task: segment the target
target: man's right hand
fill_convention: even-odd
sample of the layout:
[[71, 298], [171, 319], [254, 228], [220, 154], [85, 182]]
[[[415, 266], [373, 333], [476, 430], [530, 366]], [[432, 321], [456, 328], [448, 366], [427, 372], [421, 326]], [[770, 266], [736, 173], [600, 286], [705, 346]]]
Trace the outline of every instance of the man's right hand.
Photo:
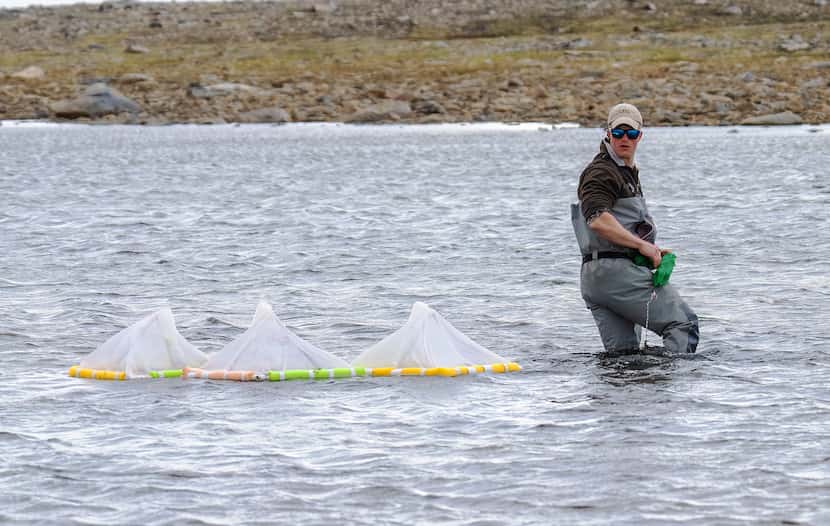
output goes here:
[[646, 257], [650, 259], [653, 265], [653, 268], [657, 268], [659, 266], [662, 259], [662, 252], [660, 248], [653, 244], [643, 241], [638, 248], [639, 253]]

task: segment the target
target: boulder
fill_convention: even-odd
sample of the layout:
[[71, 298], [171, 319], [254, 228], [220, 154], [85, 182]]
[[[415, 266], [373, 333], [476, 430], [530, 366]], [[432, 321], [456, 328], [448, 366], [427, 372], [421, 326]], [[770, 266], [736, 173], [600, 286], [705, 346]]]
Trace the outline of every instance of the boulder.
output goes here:
[[270, 95], [270, 92], [248, 85], [236, 83], [221, 83], [205, 86], [198, 83], [193, 83], [188, 88], [188, 95], [195, 98], [209, 98], [225, 96], [237, 94], [243, 94], [258, 97], [266, 97]]
[[153, 77], [145, 74], [137, 73], [129, 73], [125, 74], [118, 78], [118, 82], [122, 84], [133, 84], [147, 82], [152, 82], [154, 81]]
[[816, 78], [804, 82], [799, 85], [799, 90], [802, 91], [809, 90], [826, 88], [829, 83], [827, 79], [823, 78]]
[[412, 112], [410, 104], [404, 101], [400, 101], [390, 100], [371, 105], [352, 114], [347, 120], [347, 122], [358, 123], [367, 123], [385, 121], [396, 121], [403, 117], [408, 117]]
[[421, 100], [415, 103], [414, 107], [414, 111], [418, 113], [426, 115], [439, 114], [445, 114], [447, 111], [441, 104], [436, 101], [431, 99]]
[[224, 118], [220, 117], [202, 117], [204, 118], [199, 118], [194, 121], [190, 121], [202, 125], [223, 125], [228, 124]]
[[491, 101], [490, 110], [493, 111], [503, 113], [511, 113], [516, 111], [521, 112], [529, 110], [535, 106], [535, 102], [531, 98], [520, 95], [505, 95]]
[[442, 124], [448, 122], [447, 117], [442, 115], [436, 114], [430, 114], [424, 116], [417, 119], [417, 122], [421, 124]]
[[149, 49], [143, 46], [136, 44], [129, 44], [125, 49], [126, 54], [127, 53], [140, 54], [144, 54], [149, 53]]
[[86, 89], [82, 95], [74, 99], [59, 101], [49, 108], [56, 117], [71, 119], [84, 117], [91, 118], [97, 118], [107, 115], [123, 113], [129, 113], [136, 114], [141, 112], [141, 106], [134, 101], [124, 96], [116, 90], [104, 84], [93, 84]]
[[812, 47], [810, 43], [803, 40], [803, 38], [799, 35], [793, 35], [779, 43], [778, 48], [783, 51], [789, 52], [793, 52], [806, 50]]
[[30, 66], [11, 75], [12, 78], [20, 79], [25, 80], [35, 80], [44, 78], [45, 74], [44, 70], [42, 68], [35, 66]]
[[291, 117], [287, 111], [279, 107], [269, 107], [246, 112], [240, 113], [237, 119], [237, 122], [244, 123], [283, 123], [291, 121]]
[[314, 3], [311, 7], [311, 11], [318, 14], [325, 15], [329, 15], [335, 12], [337, 8], [336, 3], [332, 2], [328, 2], [324, 3], [320, 2], [318, 3]]
[[660, 109], [656, 109], [653, 114], [652, 121], [662, 125], [682, 125], [686, 123], [687, 119], [686, 115], [679, 111], [665, 109], [667, 110]]
[[465, 94], [468, 93], [474, 93], [477, 98], [481, 91], [487, 87], [487, 86], [484, 80], [477, 78], [468, 78], [458, 82], [448, 85], [447, 90], [452, 92]]
[[670, 65], [671, 69], [679, 73], [689, 73], [689, 74], [698, 72], [700, 68], [699, 64], [695, 62], [685, 61], [678, 61]]
[[704, 104], [708, 110], [713, 111], [719, 114], [725, 114], [734, 109], [735, 105], [733, 100], [726, 96], [703, 93], [700, 97], [700, 99]]
[[788, 125], [801, 124], [802, 120], [800, 116], [790, 111], [786, 111], [778, 113], [751, 117], [746, 119], [741, 122], [742, 125]]
[[593, 43], [591, 40], [583, 38], [579, 38], [564, 42], [561, 47], [568, 49], [582, 49], [586, 48], [591, 47]]
[[294, 120], [300, 122], [315, 122], [336, 120], [338, 118], [338, 114], [335, 108], [328, 106], [318, 106], [313, 106], [298, 108], [294, 110]]

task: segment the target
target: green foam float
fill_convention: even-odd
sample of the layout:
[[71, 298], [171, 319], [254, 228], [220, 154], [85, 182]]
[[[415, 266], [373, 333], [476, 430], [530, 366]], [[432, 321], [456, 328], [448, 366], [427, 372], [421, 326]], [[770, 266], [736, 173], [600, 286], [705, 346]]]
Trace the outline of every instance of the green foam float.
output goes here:
[[268, 371], [268, 380], [273, 381], [306, 380], [325, 380], [337, 378], [346, 378], [367, 376], [365, 368], [359, 367], [354, 368], [339, 368], [327, 369], [305, 370], [296, 370]]
[[183, 369], [174, 369], [170, 370], [150, 371], [148, 375], [152, 378], [178, 378], [182, 377], [183, 373]]

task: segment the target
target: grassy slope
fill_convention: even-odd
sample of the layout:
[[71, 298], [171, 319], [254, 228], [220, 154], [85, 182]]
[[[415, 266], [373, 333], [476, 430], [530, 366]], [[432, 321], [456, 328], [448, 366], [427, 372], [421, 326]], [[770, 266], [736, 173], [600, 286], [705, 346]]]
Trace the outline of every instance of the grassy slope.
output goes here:
[[[116, 78], [124, 74], [139, 72], [153, 76], [160, 86], [179, 90], [205, 75], [267, 87], [305, 80], [341, 85], [371, 84], [415, 87], [468, 78], [503, 79], [518, 76], [544, 86], [570, 90], [587, 77], [608, 82], [668, 78], [678, 62], [697, 62], [697, 75], [707, 75], [713, 92], [724, 90], [737, 73], [752, 70], [774, 80], [793, 81], [810, 77], [802, 65], [830, 58], [824, 49], [785, 53], [776, 48], [782, 35], [799, 34], [806, 40], [823, 37], [829, 24], [824, 20], [797, 20], [760, 17], [734, 27], [735, 20], [728, 17], [691, 18], [682, 10], [657, 16], [634, 12], [596, 18], [556, 19], [532, 16], [491, 21], [463, 31], [419, 24], [406, 38], [381, 38], [366, 35], [332, 38], [294, 34], [263, 40], [249, 37], [252, 12], [226, 16], [220, 28], [194, 27], [157, 30], [144, 26], [99, 31], [57, 43], [32, 41], [0, 53], [0, 70], [10, 73], [35, 63], [49, 73], [46, 81], [29, 84], [30, 93], [55, 99], [70, 96], [82, 79], [106, 77]], [[123, 51], [127, 41], [141, 42], [151, 49], [148, 54], [130, 54]], [[558, 49], [556, 44], [579, 38], [590, 40], [590, 45], [573, 50]], [[10, 34], [10, 19], [0, 20], [0, 34]], [[716, 47], [701, 47], [693, 40], [702, 36]]]

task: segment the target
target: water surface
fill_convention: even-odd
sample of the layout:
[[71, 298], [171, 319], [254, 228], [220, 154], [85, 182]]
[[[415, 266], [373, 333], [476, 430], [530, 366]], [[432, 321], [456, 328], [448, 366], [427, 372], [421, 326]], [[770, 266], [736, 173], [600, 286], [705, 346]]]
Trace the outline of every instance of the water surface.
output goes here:
[[[674, 282], [702, 319], [699, 360], [670, 360], [648, 357], [602, 360], [600, 339], [578, 292], [579, 257], [567, 215], [579, 172], [598, 148], [598, 130], [491, 126], [200, 126], [142, 127], [29, 126], [4, 123], [0, 133], [0, 523], [25, 524], [332, 524], [797, 524], [830, 524], [830, 422], [828, 306], [830, 127], [648, 129], [638, 155], [646, 197], [660, 228], [661, 244], [678, 253]], [[65, 371], [109, 336], [163, 305], [172, 307], [181, 334], [206, 353], [215, 352], [246, 328], [260, 299], [269, 300], [282, 320], [303, 338], [349, 361], [405, 322], [412, 302], [426, 301], [472, 339], [526, 367], [520, 374], [455, 378], [409, 378], [250, 384], [169, 380], [109, 383], [68, 378]]]

